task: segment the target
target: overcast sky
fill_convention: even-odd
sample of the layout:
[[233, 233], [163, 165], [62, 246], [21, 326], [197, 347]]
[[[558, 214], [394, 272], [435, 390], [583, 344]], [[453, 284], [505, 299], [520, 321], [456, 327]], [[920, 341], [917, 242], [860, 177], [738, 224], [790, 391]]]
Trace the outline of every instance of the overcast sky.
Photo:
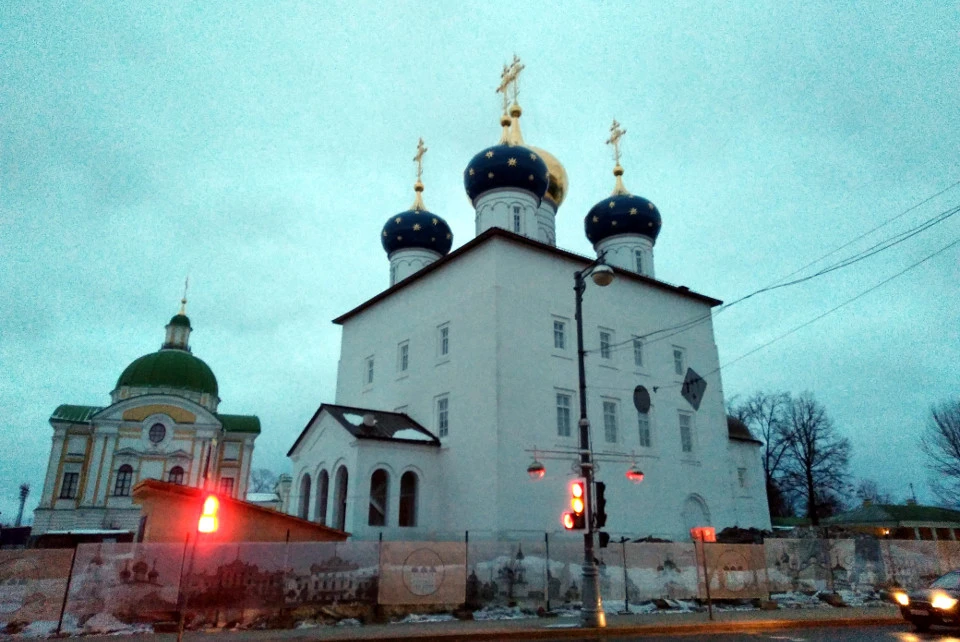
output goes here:
[[[416, 141], [425, 138], [425, 205], [450, 222], [456, 248], [474, 237], [474, 217], [460, 175], [473, 153], [499, 140], [497, 85], [502, 64], [518, 53], [525, 64], [520, 93], [525, 140], [558, 156], [570, 175], [570, 192], [557, 217], [557, 245], [585, 255], [594, 253], [583, 235], [583, 215], [613, 188], [608, 130], [614, 116], [627, 129], [622, 148], [626, 187], [656, 203], [664, 219], [656, 249], [657, 277], [729, 301], [782, 277], [960, 180], [960, 10], [955, 2], [706, 2], [483, 3], [327, 2], [309, 3], [224, 2], [0, 3], [0, 386], [0, 520], [13, 518], [19, 482], [32, 483], [31, 509], [39, 498], [51, 440], [50, 414], [61, 403], [105, 405], [120, 373], [135, 358], [158, 349], [188, 273], [193, 351], [216, 372], [224, 413], [259, 414], [264, 430], [256, 446], [255, 465], [286, 471], [285, 452], [321, 402], [333, 402], [340, 333], [329, 321], [387, 287], [390, 270], [378, 236], [385, 219], [411, 204]], [[931, 499], [917, 443], [932, 404], [957, 395], [960, 372], [959, 246], [955, 246], [857, 301], [723, 370], [726, 397], [762, 389], [813, 392], [854, 446], [853, 471], [903, 500], [912, 481], [921, 500]], [[714, 319], [722, 364], [847, 300], [960, 237], [960, 217], [953, 217], [885, 252], [829, 275], [739, 304]], [[833, 256], [856, 252], [960, 203], [958, 186]]]

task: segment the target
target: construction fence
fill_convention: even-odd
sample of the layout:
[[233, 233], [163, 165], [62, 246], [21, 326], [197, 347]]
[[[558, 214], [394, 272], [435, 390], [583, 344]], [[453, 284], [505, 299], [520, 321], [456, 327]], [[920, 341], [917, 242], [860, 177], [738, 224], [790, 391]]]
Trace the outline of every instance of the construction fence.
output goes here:
[[[74, 549], [0, 550], [0, 624], [65, 620], [75, 627], [98, 615], [133, 624], [177, 620], [182, 612], [194, 625], [239, 624], [279, 625], [321, 613], [357, 616], [379, 606], [392, 611], [440, 611], [466, 603], [471, 608], [500, 604], [513, 604], [536, 610], [579, 605], [583, 544], [546, 538], [532, 541], [393, 542], [186, 544], [82, 544]], [[616, 543], [597, 551], [603, 601], [638, 603], [656, 599], [706, 599], [730, 599], [768, 598], [769, 594], [792, 591], [869, 591], [888, 586], [919, 587], [948, 570], [960, 567], [960, 542], [857, 539], [771, 539], [760, 545], [709, 543]]]

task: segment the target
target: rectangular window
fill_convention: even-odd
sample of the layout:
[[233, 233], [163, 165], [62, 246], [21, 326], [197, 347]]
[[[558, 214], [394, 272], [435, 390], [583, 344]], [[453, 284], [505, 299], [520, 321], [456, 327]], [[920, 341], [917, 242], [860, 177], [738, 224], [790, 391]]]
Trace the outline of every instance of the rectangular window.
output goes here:
[[398, 359], [397, 368], [398, 372], [406, 372], [409, 364], [409, 345], [406, 340], [398, 345]]
[[449, 353], [449, 324], [445, 324], [438, 327], [438, 356], [443, 357], [447, 356]]
[[565, 350], [566, 338], [566, 322], [554, 319], [553, 324], [554, 348], [558, 350]]
[[635, 252], [635, 256], [636, 272], [643, 275], [643, 254], [642, 250], [637, 249]]
[[238, 461], [240, 454], [240, 450], [241, 444], [238, 442], [224, 442], [223, 459], [226, 461]]
[[649, 414], [642, 413], [638, 413], [639, 444], [641, 447], [650, 448], [652, 443]]
[[633, 337], [633, 356], [635, 367], [639, 368], [643, 368], [643, 341], [638, 337]]
[[76, 498], [78, 489], [79, 477], [79, 472], [64, 472], [59, 497], [61, 499], [71, 499]]
[[446, 437], [449, 433], [449, 405], [447, 397], [441, 397], [437, 399], [436, 406], [436, 413], [437, 411], [436, 421], [437, 429], [439, 437]]
[[693, 416], [687, 413], [681, 412], [679, 415], [679, 420], [681, 443], [681, 448], [683, 453], [693, 453]]
[[[521, 231], [521, 215], [515, 212], [513, 216], [513, 231], [519, 234]], [[515, 208], [518, 209], [520, 208]]]
[[234, 483], [234, 479], [229, 477], [225, 477], [220, 479], [220, 493], [229, 497], [233, 497]]
[[364, 383], [368, 385], [372, 384], [374, 379], [374, 359], [372, 356], [365, 359], [365, 366]]
[[612, 333], [602, 329], [599, 334], [600, 336], [600, 356], [604, 359], [610, 359], [611, 355]]
[[747, 488], [747, 468], [741, 467], [737, 469], [738, 476], [738, 480], [740, 488]]
[[572, 395], [564, 393], [556, 393], [556, 409], [557, 431], [558, 436], [565, 437], [571, 436], [571, 417]]
[[678, 375], [683, 376], [685, 372], [685, 358], [684, 349], [679, 347], [673, 346], [673, 354], [675, 374]]
[[617, 408], [616, 402], [612, 401], [603, 401], [604, 434], [606, 443], [616, 443], [618, 435]]

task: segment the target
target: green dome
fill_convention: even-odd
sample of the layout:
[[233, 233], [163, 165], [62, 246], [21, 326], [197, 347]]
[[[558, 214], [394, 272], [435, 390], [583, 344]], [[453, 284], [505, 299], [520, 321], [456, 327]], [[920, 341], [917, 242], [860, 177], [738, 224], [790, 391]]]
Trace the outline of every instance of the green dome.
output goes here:
[[182, 326], [189, 328], [191, 328], [189, 318], [184, 314], [180, 313], [171, 318], [169, 325]]
[[213, 372], [205, 362], [185, 350], [160, 350], [160, 351], [142, 356], [130, 364], [119, 377], [116, 387], [162, 387], [188, 390], [218, 396], [218, 384]]

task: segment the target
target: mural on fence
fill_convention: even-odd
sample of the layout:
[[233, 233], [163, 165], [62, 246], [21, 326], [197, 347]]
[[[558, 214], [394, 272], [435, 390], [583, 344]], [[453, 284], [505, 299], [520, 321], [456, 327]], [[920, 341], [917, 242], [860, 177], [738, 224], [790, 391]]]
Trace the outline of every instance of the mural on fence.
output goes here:
[[630, 603], [636, 603], [653, 599], [689, 599], [696, 598], [698, 593], [698, 581], [697, 560], [693, 545], [688, 543], [635, 543], [626, 545], [626, 556], [628, 567], [628, 577], [637, 590], [630, 595]]
[[[763, 545], [739, 544], [719, 544], [705, 545], [707, 576], [710, 582], [710, 598], [721, 599], [766, 598], [769, 592], [765, 554]], [[705, 597], [705, 592], [701, 591], [701, 597]]]
[[27, 623], [41, 621], [56, 622], [59, 618], [64, 592], [66, 588], [73, 550], [56, 549], [0, 550], [0, 623], [5, 624], [13, 622]]
[[387, 605], [458, 605], [463, 603], [465, 598], [465, 547], [464, 543], [448, 542], [383, 542], [380, 555], [379, 603]]

